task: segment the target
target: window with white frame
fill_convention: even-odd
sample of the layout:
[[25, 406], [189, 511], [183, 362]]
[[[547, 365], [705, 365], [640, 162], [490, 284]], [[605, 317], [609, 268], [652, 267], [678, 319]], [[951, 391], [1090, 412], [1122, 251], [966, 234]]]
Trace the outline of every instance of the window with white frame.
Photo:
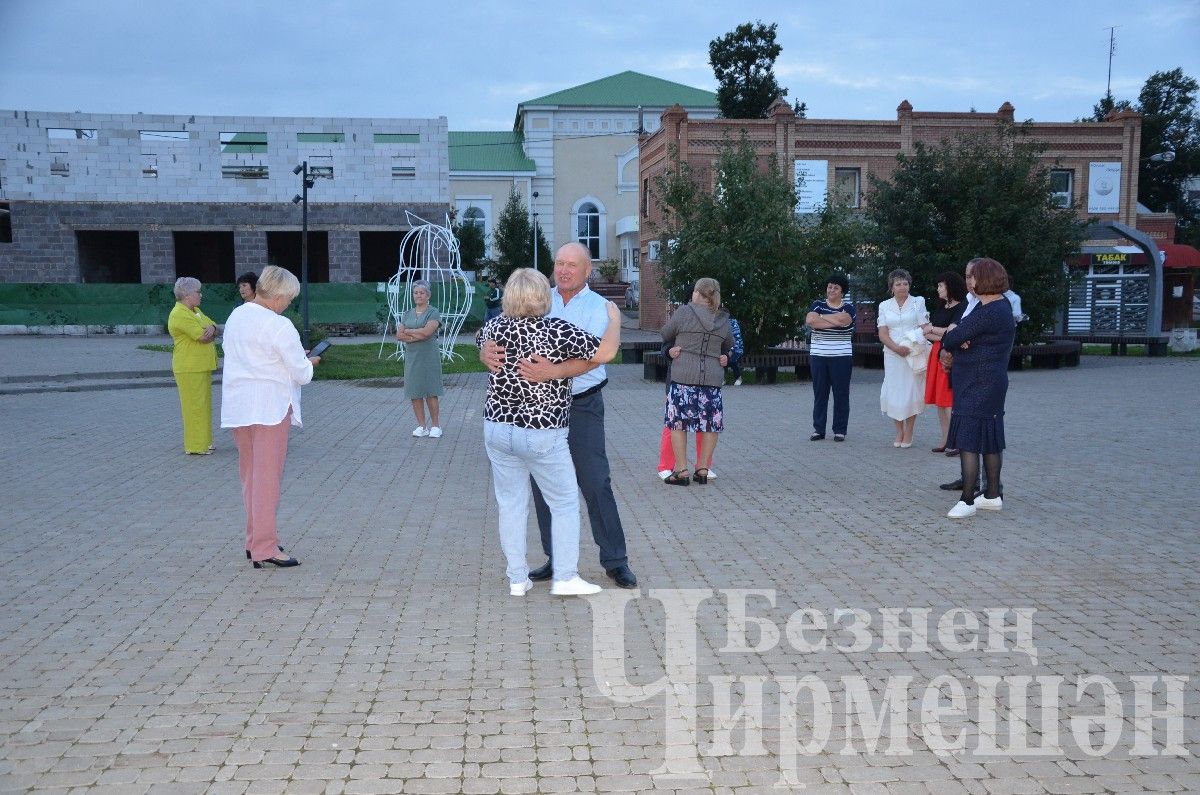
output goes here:
[[834, 180], [835, 194], [835, 200], [844, 206], [858, 209], [861, 205], [861, 170], [857, 168], [835, 168]]
[[602, 258], [602, 247], [601, 224], [602, 214], [598, 205], [590, 201], [585, 201], [576, 208], [575, 219], [576, 240], [588, 248], [590, 256], [593, 260]]
[[1050, 171], [1050, 183], [1052, 200], [1055, 206], [1062, 207], [1070, 207], [1073, 202], [1073, 171], [1066, 169], [1056, 169]]
[[463, 226], [472, 226], [479, 229], [485, 244], [485, 255], [490, 256], [491, 248], [490, 238], [491, 228], [491, 217], [492, 199], [487, 197], [458, 197], [455, 202], [456, 217]]

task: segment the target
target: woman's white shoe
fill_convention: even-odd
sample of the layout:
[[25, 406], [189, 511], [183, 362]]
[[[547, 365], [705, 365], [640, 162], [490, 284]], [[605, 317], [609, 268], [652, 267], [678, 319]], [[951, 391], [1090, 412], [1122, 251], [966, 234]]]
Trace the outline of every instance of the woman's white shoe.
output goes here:
[[533, 587], [533, 583], [531, 580], [527, 579], [520, 583], [510, 583], [510, 595], [515, 596], [522, 597], [528, 593]]
[[441, 428], [437, 426], [434, 426], [428, 430], [428, 436], [431, 438], [442, 438], [443, 432]]
[[960, 500], [950, 510], [946, 516], [950, 518], [965, 518], [975, 515], [977, 509], [974, 504], [969, 505]]
[[569, 580], [562, 581], [556, 580], [552, 582], [551, 591], [552, 595], [565, 596], [578, 596], [594, 594], [603, 590], [600, 586], [586, 582], [581, 578], [577, 576]]
[[975, 504], [977, 508], [988, 510], [993, 510], [997, 511], [1002, 509], [1003, 505], [1002, 497], [998, 496], [999, 497], [991, 499], [980, 496], [975, 498]]
[[412, 435], [414, 437], [425, 437], [429, 435], [430, 431], [423, 426], [418, 426], [413, 430]]

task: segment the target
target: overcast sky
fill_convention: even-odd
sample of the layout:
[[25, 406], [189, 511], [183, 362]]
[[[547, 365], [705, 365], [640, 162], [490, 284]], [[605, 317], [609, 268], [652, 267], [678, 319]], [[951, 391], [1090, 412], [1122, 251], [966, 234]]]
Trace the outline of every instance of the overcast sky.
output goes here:
[[404, 0], [188, 0], [0, 0], [0, 108], [51, 111], [301, 116], [448, 117], [451, 130], [511, 129], [517, 103], [628, 69], [715, 91], [707, 43], [745, 21], [777, 22], [782, 54], [775, 65], [779, 82], [817, 118], [895, 118], [895, 107], [905, 98], [919, 111], [994, 111], [1006, 100], [1014, 103], [1017, 118], [1064, 122], [1086, 114], [1105, 90], [1109, 26], [1119, 26], [1111, 79], [1114, 96], [1133, 99], [1150, 73], [1178, 67], [1200, 80], [1200, 0], [1008, 0], [994, 4], [962, 0], [726, 3], [666, 0], [572, 3], [518, 0], [507, 2], [408, 2]]

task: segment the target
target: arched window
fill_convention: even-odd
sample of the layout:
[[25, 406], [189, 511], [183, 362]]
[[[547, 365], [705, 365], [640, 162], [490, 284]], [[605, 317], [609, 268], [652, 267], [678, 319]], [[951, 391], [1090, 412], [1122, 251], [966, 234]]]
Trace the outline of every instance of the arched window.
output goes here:
[[463, 215], [463, 224], [466, 225], [478, 227], [481, 233], [485, 231], [486, 225], [486, 215], [483, 209], [476, 206], [472, 206], [467, 208]]
[[585, 197], [577, 202], [573, 209], [575, 239], [587, 248], [592, 259], [603, 259], [606, 255], [605, 235], [606, 231], [606, 213], [604, 207], [594, 197]]

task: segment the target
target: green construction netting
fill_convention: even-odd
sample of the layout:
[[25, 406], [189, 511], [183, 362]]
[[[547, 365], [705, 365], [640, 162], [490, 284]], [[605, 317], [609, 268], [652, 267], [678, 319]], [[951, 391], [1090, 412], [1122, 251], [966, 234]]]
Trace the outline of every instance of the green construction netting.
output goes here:
[[[10, 283], [0, 285], [0, 325], [42, 326], [47, 325], [87, 325], [91, 326], [164, 325], [175, 302], [171, 284], [34, 284]], [[309, 304], [310, 322], [318, 324], [382, 324], [387, 314], [386, 296], [381, 283], [348, 283], [344, 284], [313, 284], [309, 286]], [[224, 323], [232, 309], [241, 302], [234, 284], [204, 284], [201, 309], [217, 323]], [[481, 324], [485, 314], [486, 285], [477, 284], [467, 325]], [[298, 297], [287, 314], [299, 313], [301, 302]], [[434, 286], [433, 302], [437, 304], [439, 288]]]

